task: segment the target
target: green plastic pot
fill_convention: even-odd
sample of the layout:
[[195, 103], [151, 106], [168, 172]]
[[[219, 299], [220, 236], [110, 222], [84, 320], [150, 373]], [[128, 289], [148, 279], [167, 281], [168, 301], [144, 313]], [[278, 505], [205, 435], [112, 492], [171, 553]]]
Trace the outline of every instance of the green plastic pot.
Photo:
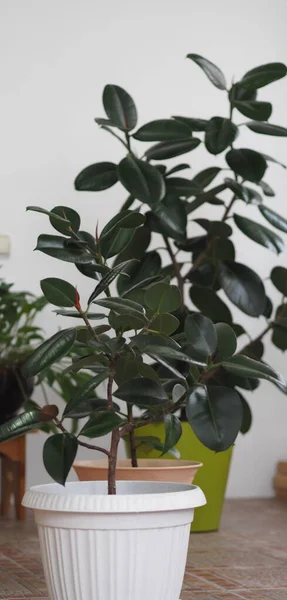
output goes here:
[[[202, 462], [203, 464], [196, 475], [193, 483], [201, 488], [206, 496], [207, 502], [205, 506], [198, 508], [195, 512], [195, 516], [191, 530], [194, 532], [207, 532], [219, 530], [222, 510], [225, 494], [233, 448], [223, 452], [217, 453], [211, 451], [204, 446], [195, 435], [187, 422], [182, 423], [183, 431], [181, 438], [176, 446], [183, 460], [190, 460]], [[137, 436], [155, 436], [164, 442], [164, 427], [163, 423], [156, 423], [141, 428], [135, 431]], [[137, 454], [138, 458], [159, 458], [160, 454], [158, 451], [148, 449], [145, 445], [140, 445], [137, 450]]]

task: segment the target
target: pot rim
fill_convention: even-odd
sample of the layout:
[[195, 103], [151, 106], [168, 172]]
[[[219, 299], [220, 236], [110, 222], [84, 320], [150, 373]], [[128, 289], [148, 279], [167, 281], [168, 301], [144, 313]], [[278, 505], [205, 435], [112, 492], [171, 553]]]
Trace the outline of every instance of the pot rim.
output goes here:
[[[152, 471], [156, 471], [170, 469], [172, 470], [177, 469], [183, 470], [193, 468], [199, 468], [203, 466], [203, 463], [194, 461], [175, 459], [155, 459], [157, 458], [145, 459], [138, 459], [138, 467], [132, 467], [131, 463], [131, 459], [118, 459], [116, 469], [119, 473], [124, 470], [137, 468], [138, 472], [149, 470]], [[96, 468], [100, 470], [108, 469], [108, 459], [93, 459], [91, 460], [81, 460], [73, 462], [73, 467], [78, 468], [78, 467], [92, 470]], [[145, 463], [147, 464], [140, 464]]]
[[202, 491], [198, 486], [179, 483], [173, 483], [149, 481], [117, 481], [117, 495], [107, 495], [107, 481], [68, 482], [65, 487], [55, 483], [34, 486], [25, 493], [22, 503], [26, 507], [38, 510], [85, 513], [129, 513], [191, 509], [205, 504], [206, 500]]

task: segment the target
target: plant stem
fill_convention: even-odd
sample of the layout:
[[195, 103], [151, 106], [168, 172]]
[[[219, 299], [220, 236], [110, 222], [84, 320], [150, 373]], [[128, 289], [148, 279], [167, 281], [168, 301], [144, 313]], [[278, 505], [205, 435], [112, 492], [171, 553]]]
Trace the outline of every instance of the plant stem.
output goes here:
[[[109, 375], [107, 386], [107, 394], [108, 410], [111, 411], [113, 410], [112, 391], [114, 377], [114, 373], [112, 370]], [[113, 367], [113, 363], [111, 359], [110, 366], [112, 369]]]
[[78, 309], [86, 325], [88, 330], [93, 338], [97, 341], [99, 341], [99, 339], [92, 326], [90, 323], [86, 314], [84, 311]]
[[229, 215], [231, 208], [232, 210], [233, 205], [237, 198], [236, 194], [234, 194], [230, 202], [227, 206], [223, 215], [222, 219], [223, 223], [227, 218]]
[[[134, 432], [134, 428], [130, 430], [129, 435], [130, 448], [131, 456], [131, 461], [132, 467], [138, 467], [137, 457], [136, 452], [135, 439]], [[132, 405], [131, 405], [127, 403], [128, 421], [130, 423], [133, 425], [133, 414]]]
[[111, 444], [108, 460], [108, 495], [116, 495], [116, 473], [117, 457], [118, 447], [120, 440], [120, 432], [118, 428], [114, 429], [112, 433]]
[[164, 242], [167, 250], [171, 259], [172, 263], [174, 267], [175, 274], [178, 282], [178, 287], [180, 292], [181, 298], [181, 311], [184, 307], [184, 279], [181, 274], [180, 272], [180, 268], [170, 243], [167, 237], [163, 235]]

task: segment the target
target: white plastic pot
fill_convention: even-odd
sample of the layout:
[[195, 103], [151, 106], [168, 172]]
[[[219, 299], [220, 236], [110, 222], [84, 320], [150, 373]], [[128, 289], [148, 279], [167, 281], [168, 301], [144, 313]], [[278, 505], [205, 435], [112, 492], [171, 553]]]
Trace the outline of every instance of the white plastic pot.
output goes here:
[[117, 482], [117, 496], [107, 496], [107, 482], [84, 482], [68, 483], [65, 487], [55, 484], [36, 486], [27, 491], [23, 500], [24, 506], [34, 509], [39, 533], [42, 557], [48, 591], [52, 600], [179, 600], [185, 569], [190, 531], [190, 525], [193, 519], [194, 508], [205, 504], [204, 494], [198, 487], [190, 485], [158, 482], [141, 482], [123, 481]]

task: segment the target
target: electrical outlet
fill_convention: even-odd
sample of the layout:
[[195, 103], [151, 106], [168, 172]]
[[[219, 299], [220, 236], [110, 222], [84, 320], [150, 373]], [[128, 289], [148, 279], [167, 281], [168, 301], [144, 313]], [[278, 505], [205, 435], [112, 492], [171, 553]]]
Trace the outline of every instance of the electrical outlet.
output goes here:
[[10, 238], [6, 235], [1, 235], [0, 233], [0, 255], [4, 255], [9, 256], [10, 254]]

